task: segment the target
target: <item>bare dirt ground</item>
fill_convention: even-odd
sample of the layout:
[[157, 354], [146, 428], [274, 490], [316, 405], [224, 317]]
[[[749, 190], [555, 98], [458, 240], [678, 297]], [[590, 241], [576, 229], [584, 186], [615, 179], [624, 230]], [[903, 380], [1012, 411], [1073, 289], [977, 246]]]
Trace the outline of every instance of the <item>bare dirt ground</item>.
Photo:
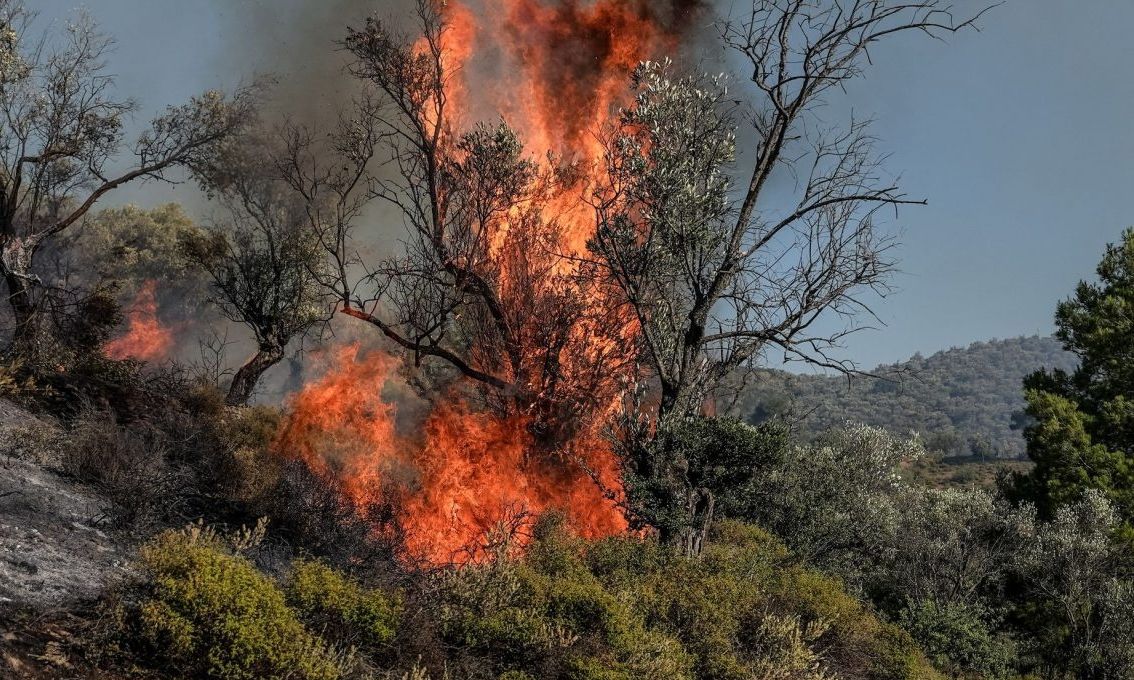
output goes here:
[[83, 611], [111, 585], [130, 575], [128, 563], [133, 543], [105, 527], [109, 504], [94, 492], [60, 473], [60, 448], [64, 440], [60, 428], [49, 419], [39, 418], [7, 400], [0, 399], [0, 678], [67, 678], [112, 677], [84, 666], [81, 656], [71, 652], [86, 642], [89, 620], [74, 616], [74, 611]]
[[99, 527], [106, 510], [104, 502], [55, 473], [23, 460], [9, 458], [0, 463], [0, 606], [15, 605], [54, 608], [97, 597], [114, 577], [123, 572], [125, 557], [116, 541]]

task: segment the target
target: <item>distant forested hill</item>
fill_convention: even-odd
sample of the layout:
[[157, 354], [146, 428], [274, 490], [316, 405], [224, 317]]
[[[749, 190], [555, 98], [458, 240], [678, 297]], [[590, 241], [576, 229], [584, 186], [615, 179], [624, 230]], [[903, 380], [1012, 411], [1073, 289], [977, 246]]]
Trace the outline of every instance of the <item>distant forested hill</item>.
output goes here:
[[955, 348], [925, 357], [918, 354], [903, 363], [879, 366], [872, 373], [891, 379], [856, 377], [849, 382], [845, 377], [800, 375], [779, 371], [759, 371], [728, 411], [753, 423], [781, 413], [797, 420], [802, 434], [810, 435], [848, 420], [884, 427], [896, 433], [919, 431], [928, 449], [942, 454], [1016, 458], [1025, 454], [1021, 433], [1011, 428], [1013, 414], [1023, 408], [1021, 380], [1025, 375], [1041, 367], [1071, 369], [1076, 365], [1074, 356], [1064, 351], [1055, 338], [1035, 336], [975, 343], [966, 348]]

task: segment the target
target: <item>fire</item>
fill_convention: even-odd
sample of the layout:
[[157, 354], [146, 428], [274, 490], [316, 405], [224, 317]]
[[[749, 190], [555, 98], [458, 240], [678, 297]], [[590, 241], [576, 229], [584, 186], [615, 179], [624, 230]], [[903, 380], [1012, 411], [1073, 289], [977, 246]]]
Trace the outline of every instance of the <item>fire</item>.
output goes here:
[[502, 117], [518, 132], [535, 158], [550, 152], [554, 162], [572, 162], [582, 179], [546, 198], [534, 214], [511, 214], [494, 227], [485, 277], [495, 281], [501, 312], [519, 347], [473, 346], [478, 365], [506, 376], [512, 387], [502, 393], [457, 383], [429, 396], [429, 413], [401, 432], [395, 400], [382, 399], [382, 386], [395, 382], [399, 361], [381, 352], [363, 353], [355, 346], [337, 351], [325, 376], [303, 388], [290, 402], [291, 415], [278, 444], [283, 452], [303, 458], [315, 470], [340, 480], [346, 494], [363, 507], [379, 492], [396, 494], [402, 515], [402, 530], [410, 556], [438, 564], [483, 556], [486, 537], [503, 523], [522, 534], [526, 518], [554, 508], [564, 512], [574, 529], [589, 538], [625, 532], [627, 523], [617, 504], [622, 494], [618, 462], [603, 432], [633, 377], [635, 323], [600, 285], [589, 280], [578, 261], [595, 229], [594, 215], [581, 198], [588, 185], [600, 179], [602, 147], [597, 134], [625, 101], [629, 73], [641, 61], [673, 48], [697, 3], [690, 0], [469, 0], [444, 5], [443, 63], [450, 78], [446, 85], [447, 117], [454, 126]]
[[579, 532], [592, 537], [615, 534], [627, 526], [589, 474], [614, 488], [618, 482], [617, 471], [604, 448], [592, 446], [582, 449], [587, 468], [529, 454], [538, 448], [527, 416], [499, 417], [491, 413], [471, 411], [465, 403], [451, 395], [441, 395], [437, 405], [411, 433], [398, 432], [396, 405], [382, 396], [382, 386], [397, 383], [398, 360], [382, 352], [363, 353], [356, 345], [337, 350], [330, 358], [333, 368], [319, 380], [309, 383], [291, 399], [291, 415], [280, 441], [286, 452], [302, 458], [316, 471], [340, 480], [347, 495], [361, 506], [373, 501], [380, 488], [395, 494], [405, 521], [406, 548], [412, 557], [439, 564], [478, 558], [485, 546], [477, 542], [502, 523], [521, 513], [534, 515], [549, 509], [562, 509]]
[[119, 360], [130, 358], [142, 361], [156, 361], [165, 358], [173, 345], [173, 335], [170, 329], [164, 326], [157, 317], [156, 282], [150, 279], [141, 287], [130, 307], [127, 332], [123, 335], [105, 345], [104, 354], [109, 358]]

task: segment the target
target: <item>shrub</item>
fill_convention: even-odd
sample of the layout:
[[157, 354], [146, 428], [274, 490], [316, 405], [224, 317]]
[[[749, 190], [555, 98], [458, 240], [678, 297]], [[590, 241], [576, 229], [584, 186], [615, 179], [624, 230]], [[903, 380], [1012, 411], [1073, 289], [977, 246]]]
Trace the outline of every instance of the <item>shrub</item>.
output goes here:
[[379, 589], [365, 589], [352, 580], [317, 561], [300, 560], [294, 564], [285, 589], [287, 600], [309, 627], [340, 643], [361, 648], [373, 649], [388, 645], [394, 637], [399, 615], [399, 605]]
[[482, 565], [474, 565], [443, 575], [440, 598], [443, 635], [448, 643], [472, 649], [499, 672], [525, 673], [538, 678], [568, 677], [592, 680], [646, 678], [691, 678], [690, 659], [677, 640], [647, 627], [642, 616], [600, 582], [582, 561], [583, 542], [570, 538], [553, 518], [536, 527], [536, 540], [523, 561], [504, 558]]
[[175, 516], [181, 509], [186, 487], [191, 483], [191, 472], [169, 460], [173, 443], [167, 433], [147, 422], [138, 422], [125, 426], [119, 425], [111, 413], [87, 408], [73, 423], [62, 451], [61, 466], [64, 472], [94, 486], [113, 503], [116, 524], [135, 528]]
[[258, 506], [258, 512], [269, 516], [282, 538], [337, 567], [361, 563], [374, 567], [393, 565], [399, 538], [386, 530], [393, 525], [394, 511], [393, 506], [377, 505], [361, 510], [346, 497], [337, 481], [316, 473], [301, 461], [291, 460], [282, 463], [279, 480]]
[[0, 398], [9, 399], [16, 401], [21, 401], [26, 399], [37, 391], [35, 380], [32, 374], [23, 363], [17, 359], [7, 358], [0, 362]]
[[767, 477], [770, 471], [780, 467], [788, 447], [788, 429], [779, 422], [771, 422], [753, 427], [731, 418], [697, 418], [667, 423], [649, 444], [629, 446], [623, 453], [624, 464], [623, 475], [628, 503], [633, 510], [632, 519], [636, 524], [655, 528], [665, 542], [672, 542], [689, 530], [701, 531], [713, 521], [712, 510], [703, 516], [704, 496], [711, 497], [718, 513], [728, 516], [741, 516], [759, 493], [760, 480]]
[[[264, 504], [266, 499], [278, 490], [283, 473], [284, 461], [269, 449], [280, 425], [281, 416], [278, 409], [262, 406], [246, 408], [222, 408], [211, 424], [209, 435], [213, 451], [210, 463], [205, 471], [214, 493], [222, 493], [226, 500], [258, 508]], [[209, 394], [220, 394], [213, 389]]]
[[[823, 672], [845, 678], [932, 678], [936, 676], [909, 636], [895, 626], [880, 621], [843, 590], [837, 581], [794, 563], [792, 556], [777, 540], [759, 528], [731, 521], [717, 522], [710, 544], [698, 560], [682, 558], [652, 544], [631, 539], [611, 539], [594, 544], [587, 552], [587, 562], [621, 601], [631, 602], [649, 626], [676, 637], [693, 658], [696, 678], [824, 677]], [[795, 674], [776, 676], [768, 669], [796, 667]]]
[[189, 675], [238, 680], [297, 678], [316, 680], [333, 680], [341, 674], [327, 645], [307, 631], [287, 605], [281, 589], [242, 558], [227, 553], [220, 543], [206, 532], [195, 531], [163, 533], [140, 552], [151, 579], [148, 596], [141, 606], [140, 629], [144, 638], [174, 668]]
[[558, 523], [542, 521], [535, 527], [534, 540], [522, 559], [503, 558], [443, 575], [438, 601], [430, 604], [440, 612], [445, 646], [471, 651], [492, 673], [521, 672], [540, 678], [676, 678], [792, 680], [901, 678], [923, 680], [938, 677], [907, 633], [876, 618], [832, 579], [797, 565], [782, 544], [761, 529], [729, 521], [718, 523], [713, 539], [699, 559], [687, 558], [651, 539], [614, 538], [593, 542], [572, 538]]
[[52, 422], [39, 419], [0, 401], [0, 457], [12, 457], [28, 461], [42, 466], [57, 467], [61, 464], [61, 454], [66, 442], [65, 433]]
[[912, 604], [901, 614], [901, 623], [913, 636], [936, 666], [954, 677], [985, 678], [989, 680], [1014, 677], [1013, 666], [1016, 659], [1016, 650], [1011, 641], [995, 633], [989, 624], [987, 613], [978, 607], [959, 603], [937, 604], [931, 600], [921, 604]]

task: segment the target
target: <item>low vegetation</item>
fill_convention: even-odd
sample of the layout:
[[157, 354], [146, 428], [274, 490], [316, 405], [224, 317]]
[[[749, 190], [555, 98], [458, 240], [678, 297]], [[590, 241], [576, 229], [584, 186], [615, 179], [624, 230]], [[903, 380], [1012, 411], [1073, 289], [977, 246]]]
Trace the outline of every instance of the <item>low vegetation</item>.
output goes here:
[[422, 577], [412, 592], [366, 586], [318, 561], [298, 560], [276, 579], [261, 573], [245, 555], [253, 546], [247, 537], [226, 540], [200, 525], [156, 536], [140, 551], [146, 577], [132, 589], [133, 606], [114, 635], [120, 649], [133, 649], [147, 664], [190, 676], [226, 678], [345, 678], [445, 670], [449, 677], [488, 678], [831, 678], [932, 678], [935, 674], [911, 637], [894, 624], [884, 623], [832, 579], [795, 563], [788, 551], [765, 531], [738, 523], [720, 523], [703, 559], [690, 559], [652, 541], [626, 537], [593, 542], [574, 538], [554, 515], [535, 526], [535, 540], [520, 557], [504, 547], [487, 562]]

